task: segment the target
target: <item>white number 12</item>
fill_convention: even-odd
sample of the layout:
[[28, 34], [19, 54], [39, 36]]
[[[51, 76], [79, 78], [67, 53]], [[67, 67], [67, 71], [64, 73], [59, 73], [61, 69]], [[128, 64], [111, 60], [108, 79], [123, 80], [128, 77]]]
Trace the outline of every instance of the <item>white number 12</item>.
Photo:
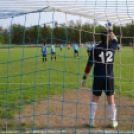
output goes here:
[[[111, 62], [113, 61], [112, 55], [113, 57], [113, 52], [111, 51], [107, 51], [106, 54], [106, 58], [107, 56], [106, 62]], [[104, 52], [100, 52], [102, 53], [98, 56], [101, 57], [102, 63], [104, 63], [105, 61], [105, 59]]]

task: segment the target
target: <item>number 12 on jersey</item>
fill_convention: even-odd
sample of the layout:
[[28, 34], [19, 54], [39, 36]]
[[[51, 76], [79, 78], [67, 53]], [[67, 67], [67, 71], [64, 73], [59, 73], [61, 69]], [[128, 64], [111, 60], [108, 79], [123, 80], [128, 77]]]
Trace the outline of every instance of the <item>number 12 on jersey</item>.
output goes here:
[[104, 54], [105, 54], [102, 50], [101, 54], [99, 54], [99, 58], [100, 56], [101, 58], [102, 63], [105, 63], [105, 56], [106, 58], [106, 62], [113, 62], [113, 52], [111, 51], [107, 51], [106, 53], [106, 57]]

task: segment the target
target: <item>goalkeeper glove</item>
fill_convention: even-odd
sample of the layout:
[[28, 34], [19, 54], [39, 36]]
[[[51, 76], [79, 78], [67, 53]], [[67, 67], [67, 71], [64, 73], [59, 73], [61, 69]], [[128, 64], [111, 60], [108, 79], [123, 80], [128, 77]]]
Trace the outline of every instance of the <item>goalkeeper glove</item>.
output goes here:
[[107, 27], [108, 32], [113, 32], [113, 26], [111, 22], [108, 22]]
[[84, 75], [81, 82], [83, 88], [85, 85], [85, 84], [87, 76], [85, 75]]

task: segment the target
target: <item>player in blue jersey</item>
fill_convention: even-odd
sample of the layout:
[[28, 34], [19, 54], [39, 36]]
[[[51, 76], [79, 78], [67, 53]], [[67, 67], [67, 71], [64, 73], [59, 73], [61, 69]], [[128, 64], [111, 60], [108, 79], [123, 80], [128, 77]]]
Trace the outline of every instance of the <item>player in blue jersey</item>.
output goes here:
[[[92, 50], [90, 55], [88, 61], [87, 65], [85, 69], [85, 73], [82, 80], [82, 85], [83, 87], [87, 77], [87, 76], [91, 69], [94, 62], [94, 70], [93, 74], [94, 76], [94, 80], [92, 89], [93, 95], [92, 101], [90, 107], [90, 118], [89, 125], [90, 127], [94, 127], [95, 126], [94, 122], [95, 123], [94, 119], [96, 110], [97, 108], [97, 104], [102, 93], [102, 90], [104, 90], [106, 95], [107, 95], [108, 106], [112, 122], [111, 127], [115, 128], [116, 127], [118, 126], [118, 122], [116, 120], [116, 111], [114, 99], [114, 79], [113, 68], [114, 56], [117, 45], [117, 39], [113, 32], [112, 31], [112, 26], [110, 22], [108, 24], [109, 33], [105, 32], [102, 32], [100, 37], [101, 41], [102, 42], [98, 45]], [[107, 36], [109, 36], [112, 41], [110, 44], [107, 44]]]
[[60, 49], [62, 52], [63, 46], [63, 45], [60, 45]]
[[74, 55], [75, 59], [77, 54], [77, 59], [79, 57], [78, 46], [76, 43], [73, 47], [74, 49]]
[[87, 55], [89, 56], [90, 53], [92, 48], [92, 45], [88, 44], [87, 47]]
[[56, 57], [55, 46], [57, 44], [53, 43], [55, 44], [51, 45], [51, 60], [52, 60], [54, 56], [56, 61]]
[[95, 43], [91, 46], [96, 47], [98, 45]]
[[44, 63], [44, 59], [45, 57], [45, 62], [47, 62], [47, 50], [48, 52], [46, 44], [44, 42], [44, 46], [42, 48], [43, 59], [43, 63]]
[[120, 44], [118, 44], [117, 46], [118, 52], [120, 49]]

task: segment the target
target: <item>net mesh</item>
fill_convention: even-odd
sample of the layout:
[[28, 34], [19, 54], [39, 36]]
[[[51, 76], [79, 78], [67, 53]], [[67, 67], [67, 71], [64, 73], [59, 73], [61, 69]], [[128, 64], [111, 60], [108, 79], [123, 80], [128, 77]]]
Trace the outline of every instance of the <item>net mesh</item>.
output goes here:
[[[5, 28], [1, 28], [0, 41], [0, 55], [2, 58], [0, 62], [1, 67], [0, 82], [1, 87], [0, 92], [0, 105], [1, 109], [0, 122], [0, 129], [1, 133], [66, 133], [133, 133], [133, 116], [134, 112], [133, 108], [134, 78], [134, 44], [133, 42], [134, 36], [133, 32], [134, 28], [133, 22], [134, 16], [134, 9], [133, 11], [134, 2], [129, 0], [115, 1], [98, 0], [78, 1], [63, 1], [59, 0], [55, 1], [47, 0], [46, 1], [40, 0], [22, 0], [6, 1], [0, 0], [0, 17], [2, 26], [9, 26]], [[88, 58], [86, 50], [87, 44], [98, 44], [101, 31], [104, 31], [108, 20], [114, 24], [114, 32], [118, 38], [118, 42], [123, 46], [118, 50], [116, 50], [114, 65], [115, 93], [115, 98], [117, 111], [117, 119], [119, 126], [115, 129], [109, 129], [110, 117], [107, 106], [107, 99], [105, 95], [102, 96], [96, 114], [95, 120], [96, 124], [96, 128], [91, 128], [86, 125], [89, 120], [90, 104], [92, 98], [93, 70], [89, 73], [86, 85], [87, 88], [81, 88], [81, 81]], [[45, 41], [48, 49], [47, 63], [42, 63], [42, 56], [41, 49]], [[74, 55], [73, 48], [74, 43], [79, 45], [79, 56], [77, 59]], [[56, 45], [56, 55], [57, 59], [51, 54], [51, 46], [55, 43]], [[59, 49], [61, 44], [64, 46], [62, 51]], [[67, 44], [71, 45], [70, 52]]]

